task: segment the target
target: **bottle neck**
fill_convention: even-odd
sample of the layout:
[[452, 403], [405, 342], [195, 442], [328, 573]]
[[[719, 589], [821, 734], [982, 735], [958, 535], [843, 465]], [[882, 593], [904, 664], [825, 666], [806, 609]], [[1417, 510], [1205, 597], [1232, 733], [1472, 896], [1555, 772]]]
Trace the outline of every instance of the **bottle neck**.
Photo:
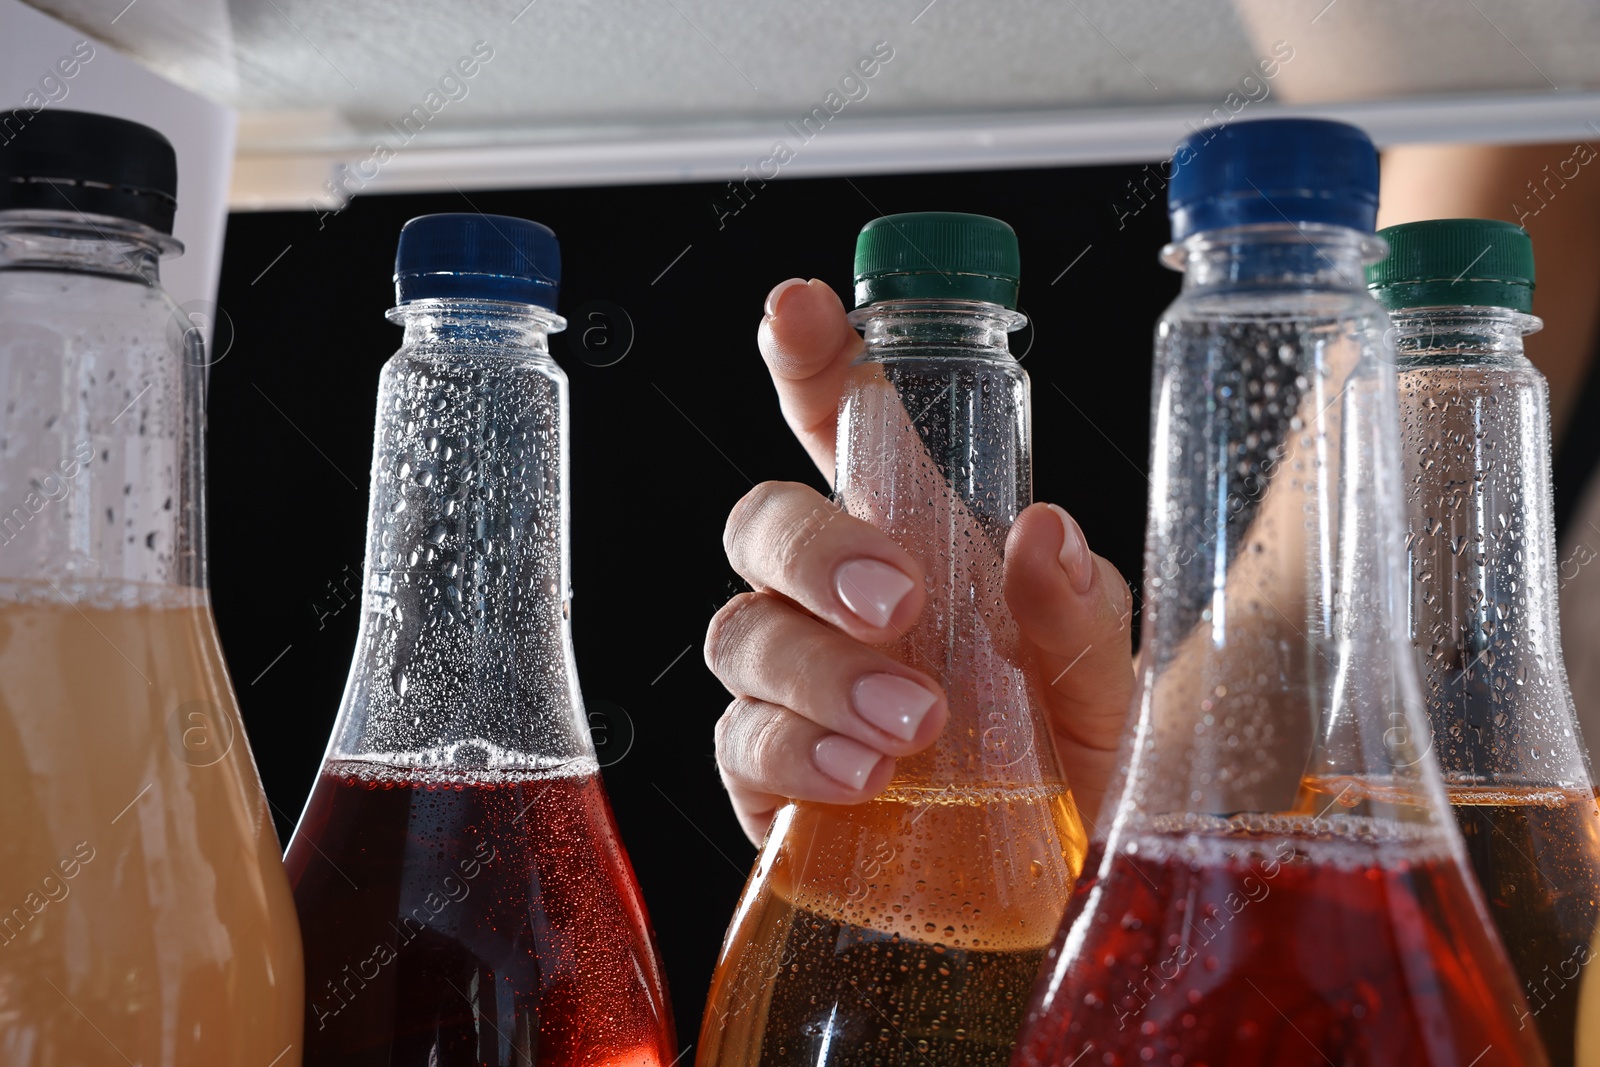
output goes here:
[[1390, 312], [1391, 334], [1400, 371], [1452, 365], [1472, 365], [1486, 369], [1522, 369], [1530, 367], [1525, 358], [1523, 337], [1541, 329], [1543, 324], [1539, 318], [1507, 308], [1461, 306], [1401, 309]]
[[1022, 313], [994, 304], [978, 301], [954, 300], [883, 301], [851, 312], [848, 320], [863, 332], [865, 350], [861, 359], [876, 361], [907, 355], [920, 357], [993, 359], [1014, 362], [1008, 346], [1008, 334], [1024, 328], [1028, 319]]
[[1589, 786], [1587, 764], [1578, 736], [1560, 645], [1547, 383], [1523, 354], [1523, 337], [1542, 325], [1536, 317], [1504, 308], [1436, 307], [1395, 311], [1392, 316], [1398, 370], [1411, 580], [1410, 625], [1442, 770], [1449, 785], [1554, 785], [1581, 789]]
[[[1027, 376], [1009, 349], [1007, 336], [1025, 326], [1027, 316], [994, 303], [965, 300], [884, 301], [853, 311], [848, 318], [863, 332], [864, 348], [856, 363], [855, 383], [878, 390], [886, 407], [879, 411], [877, 403], [858, 403], [855, 410], [873, 410], [872, 421], [856, 427], [841, 420], [836, 487], [847, 498], [857, 471], [847, 470], [847, 463], [872, 453], [877, 469], [924, 450], [953, 488], [962, 510], [984, 519], [1002, 541], [1017, 515], [1032, 501], [1030, 399]], [[894, 436], [896, 426], [917, 431], [919, 449]]]
[[927, 601], [915, 625], [890, 646], [890, 654], [937, 680], [947, 694], [951, 720], [933, 747], [899, 761], [891, 789], [905, 795], [957, 787], [1061, 788], [1035, 679], [1023, 669], [1019, 638], [1003, 594], [1003, 552], [1008, 530], [1032, 497], [1029, 379], [1006, 346], [1007, 333], [1024, 325], [1025, 316], [997, 305], [967, 301], [900, 301], [875, 304], [851, 314], [865, 336], [865, 349], [850, 370], [841, 400], [836, 488], [845, 511], [882, 529], [922, 564]]
[[0, 212], [0, 270], [59, 270], [122, 278], [151, 286], [159, 286], [159, 263], [161, 256], [181, 253], [182, 245], [169, 236], [141, 224], [115, 217], [56, 211], [32, 210]]
[[569, 621], [566, 377], [548, 354], [548, 333], [565, 325], [557, 315], [533, 306], [453, 299], [415, 302], [393, 310], [389, 317], [405, 327], [405, 343], [381, 374], [375, 438], [363, 617], [354, 664], [329, 757], [467, 771], [546, 771], [594, 757], [579, 698]]
[[1185, 271], [1184, 289], [1158, 322], [1154, 361], [1150, 479], [1136, 739], [1128, 750], [1129, 778], [1119, 818], [1158, 820], [1293, 812], [1314, 778], [1404, 779], [1417, 756], [1405, 730], [1390, 730], [1393, 715], [1422, 714], [1400, 609], [1403, 593], [1395, 376], [1385, 343], [1387, 318], [1363, 286], [1362, 264], [1384, 247], [1371, 235], [1344, 228], [1282, 225], [1200, 233], [1166, 249], [1167, 262]]
[[1279, 288], [1287, 290], [1342, 289], [1364, 291], [1364, 266], [1381, 259], [1387, 250], [1386, 242], [1372, 234], [1340, 226], [1280, 224], [1253, 225], [1197, 233], [1167, 246], [1161, 254], [1164, 264], [1183, 271], [1183, 291], [1223, 289], [1234, 287]]
[[205, 583], [203, 531], [203, 401], [205, 357], [202, 338], [159, 286], [158, 257], [182, 249], [172, 238], [129, 220], [55, 211], [0, 211], [0, 340], [0, 379], [8, 383], [6, 403], [0, 406], [0, 582], [24, 595], [42, 585], [49, 597], [122, 604], [163, 598], [191, 604]]
[[418, 301], [391, 309], [386, 317], [404, 327], [403, 348], [417, 349], [433, 347], [465, 353], [481, 351], [528, 358], [549, 356], [548, 336], [565, 328], [565, 320], [553, 312], [538, 306], [485, 300], [436, 299]]

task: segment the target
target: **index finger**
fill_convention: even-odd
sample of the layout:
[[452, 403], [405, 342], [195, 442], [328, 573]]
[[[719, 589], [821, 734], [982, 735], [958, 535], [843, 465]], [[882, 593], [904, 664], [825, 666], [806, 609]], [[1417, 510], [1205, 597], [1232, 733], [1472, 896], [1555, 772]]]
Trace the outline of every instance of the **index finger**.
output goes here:
[[758, 331], [758, 344], [773, 380], [786, 421], [831, 485], [834, 478], [836, 424], [838, 407], [848, 368], [863, 346], [861, 338], [847, 320], [842, 302], [830, 287], [819, 280], [790, 279], [775, 287], [766, 300], [766, 312]]

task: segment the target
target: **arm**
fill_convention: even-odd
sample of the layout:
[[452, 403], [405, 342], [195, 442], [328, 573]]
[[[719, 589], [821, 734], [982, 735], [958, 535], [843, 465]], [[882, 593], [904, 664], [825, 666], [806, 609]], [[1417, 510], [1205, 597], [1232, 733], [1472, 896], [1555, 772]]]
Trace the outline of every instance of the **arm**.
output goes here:
[[1481, 217], [1521, 223], [1533, 239], [1537, 269], [1533, 312], [1544, 319], [1545, 329], [1526, 340], [1527, 355], [1549, 381], [1553, 437], [1559, 445], [1595, 353], [1600, 326], [1600, 149], [1585, 144], [1498, 146], [1447, 144], [1396, 146], [1383, 153], [1379, 226], [1432, 218]]

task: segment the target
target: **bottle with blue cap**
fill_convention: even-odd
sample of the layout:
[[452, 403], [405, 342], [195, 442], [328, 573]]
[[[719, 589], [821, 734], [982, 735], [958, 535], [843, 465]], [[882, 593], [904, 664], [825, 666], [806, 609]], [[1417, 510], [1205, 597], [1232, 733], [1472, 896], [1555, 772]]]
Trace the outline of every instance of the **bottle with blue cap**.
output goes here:
[[561, 263], [555, 234], [535, 222], [502, 216], [447, 214], [412, 219], [399, 236], [392, 318], [405, 336], [380, 376], [361, 619], [353, 664], [323, 766], [285, 858], [302, 924], [306, 958], [305, 1063], [345, 1067], [519, 1067], [600, 1063], [668, 1067], [677, 1056], [669, 1005], [649, 920], [609, 808], [578, 687], [570, 633], [567, 379], [548, 352], [548, 336], [566, 325], [555, 311]]
[[1399, 388], [1410, 583], [1410, 621], [1436, 755], [1473, 867], [1526, 994], [1531, 1025], [1537, 1024], [1554, 1067], [1574, 1064], [1581, 978], [1600, 911], [1600, 813], [1562, 657], [1556, 598], [1559, 580], [1551, 482], [1547, 383], [1523, 351], [1523, 338], [1543, 325], [1531, 312], [1534, 284], [1533, 243], [1525, 230], [1506, 221], [1438, 218], [1380, 230], [1391, 255], [1367, 270], [1368, 284], [1393, 320]]
[[724, 944], [701, 1030], [698, 1067], [998, 1066], [1009, 1062], [1026, 998], [1081, 866], [1087, 838], [1056, 757], [1038, 686], [1001, 589], [1007, 533], [1032, 496], [1029, 378], [1008, 346], [1008, 334], [1027, 322], [1017, 308], [1020, 271], [1017, 235], [1001, 220], [969, 214], [921, 212], [875, 218], [859, 234], [855, 259], [856, 309], [850, 318], [865, 336], [841, 395], [835, 486], [844, 512], [882, 528], [924, 567], [926, 600], [916, 622], [883, 651], [938, 682], [947, 696], [948, 721], [932, 746], [894, 761], [893, 776], [874, 799], [855, 805], [789, 802], [777, 812]]
[[1163, 260], [1184, 272], [1183, 290], [1156, 326], [1149, 522], [1138, 678], [1116, 814], [1100, 823], [1081, 881], [1034, 995], [1015, 1065], [1118, 1064], [1545, 1065], [1545, 1054], [1471, 871], [1440, 776], [1408, 634], [1396, 375], [1385, 310], [1366, 292], [1364, 268], [1385, 253], [1376, 234], [1377, 154], [1364, 133], [1339, 122], [1283, 119], [1236, 123], [1180, 145], [1168, 196], [1174, 237]]

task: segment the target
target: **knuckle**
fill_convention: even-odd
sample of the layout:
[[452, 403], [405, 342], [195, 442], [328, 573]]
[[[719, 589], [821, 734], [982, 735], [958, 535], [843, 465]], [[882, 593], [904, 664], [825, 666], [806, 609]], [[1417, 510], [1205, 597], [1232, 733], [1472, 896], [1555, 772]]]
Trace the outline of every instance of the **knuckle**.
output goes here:
[[756, 485], [738, 501], [730, 512], [724, 531], [724, 548], [729, 559], [737, 565], [741, 559], [747, 558], [752, 547], [760, 542], [762, 529], [784, 494], [788, 483], [769, 481]]
[[750, 715], [748, 722], [748, 732], [745, 738], [746, 758], [754, 784], [765, 791], [783, 792], [783, 785], [791, 776], [791, 740], [784, 716], [780, 714]]
[[790, 571], [800, 554], [843, 514], [836, 504], [805, 486], [787, 482], [767, 482], [755, 487], [738, 502], [730, 514], [724, 533], [724, 549], [730, 561], [741, 573], [775, 577]]
[[828, 681], [839, 673], [846, 661], [839, 647], [839, 642], [826, 632], [817, 632], [798, 637], [790, 648], [790, 668], [786, 673], [783, 688], [788, 706], [797, 707], [809, 702], [814, 703], [816, 693], [829, 690]]
[[736, 699], [728, 704], [714, 725], [714, 737], [715, 749], [718, 765], [727, 771], [736, 747], [736, 733], [739, 727], [739, 717], [744, 701]]
[[760, 609], [770, 600], [764, 593], [746, 592], [734, 597], [715, 613], [708, 625], [704, 653], [708, 668], [720, 679], [727, 681], [727, 675], [751, 639], [759, 621]]
[[716, 756], [719, 770], [724, 779], [742, 787], [771, 793], [785, 780], [789, 745], [782, 716], [774, 706], [741, 698], [731, 702], [718, 720], [714, 731]]

